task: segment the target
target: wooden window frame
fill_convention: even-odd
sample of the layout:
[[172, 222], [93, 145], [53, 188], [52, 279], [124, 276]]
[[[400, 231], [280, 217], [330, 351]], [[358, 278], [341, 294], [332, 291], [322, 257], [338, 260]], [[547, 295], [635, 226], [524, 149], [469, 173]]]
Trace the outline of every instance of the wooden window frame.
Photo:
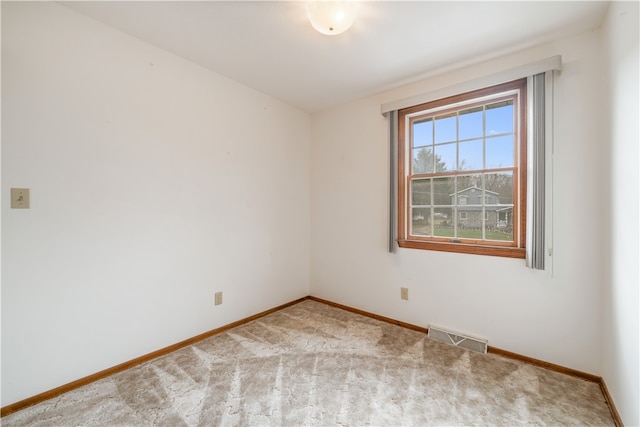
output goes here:
[[[526, 254], [525, 250], [526, 234], [527, 160], [527, 80], [526, 78], [473, 91], [398, 110], [398, 199], [398, 238], [398, 247], [505, 257], [525, 259]], [[465, 175], [470, 171], [464, 171], [410, 175], [411, 167], [409, 163], [412, 158], [410, 141], [406, 141], [410, 134], [407, 128], [408, 116], [414, 116], [418, 113], [442, 108], [437, 114], [443, 114], [447, 110], [456, 111], [468, 108], [476, 100], [513, 91], [517, 103], [516, 122], [514, 126], [514, 150], [516, 150], [514, 164], [513, 231], [514, 241], [494, 241], [490, 240], [411, 236], [409, 232], [410, 199], [410, 183], [413, 176], [427, 176]], [[470, 173], [485, 173], [498, 170], [489, 168], [474, 171]], [[495, 98], [486, 102], [495, 102]]]

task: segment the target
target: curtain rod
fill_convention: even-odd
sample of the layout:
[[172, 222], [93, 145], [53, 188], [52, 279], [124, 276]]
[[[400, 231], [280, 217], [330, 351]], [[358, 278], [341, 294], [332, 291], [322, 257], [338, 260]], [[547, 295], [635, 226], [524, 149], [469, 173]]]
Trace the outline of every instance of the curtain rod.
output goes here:
[[503, 71], [460, 83], [399, 100], [381, 104], [381, 113], [384, 115], [389, 112], [443, 98], [454, 95], [471, 91], [530, 76], [552, 70], [561, 70], [562, 66], [562, 59], [560, 55], [551, 57]]

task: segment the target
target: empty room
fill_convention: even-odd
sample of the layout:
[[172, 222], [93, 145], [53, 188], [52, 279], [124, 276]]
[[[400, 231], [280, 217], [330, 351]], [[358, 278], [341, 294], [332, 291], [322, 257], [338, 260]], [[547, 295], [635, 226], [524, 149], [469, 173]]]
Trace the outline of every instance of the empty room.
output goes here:
[[640, 425], [640, 307], [639, 3], [635, 1], [352, 1], [1, 1], [1, 421], [2, 425]]

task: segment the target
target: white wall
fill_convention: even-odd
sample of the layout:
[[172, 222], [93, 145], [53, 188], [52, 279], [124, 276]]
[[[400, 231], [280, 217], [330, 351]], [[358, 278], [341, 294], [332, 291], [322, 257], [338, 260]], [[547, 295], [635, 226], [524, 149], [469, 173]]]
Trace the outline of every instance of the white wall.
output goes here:
[[609, 221], [607, 249], [607, 275], [604, 282], [603, 376], [623, 421], [628, 426], [640, 425], [640, 365], [639, 342], [640, 335], [639, 318], [639, 248], [640, 236], [638, 224], [640, 216], [638, 201], [640, 193], [639, 174], [640, 161], [638, 146], [640, 138], [638, 126], [639, 113], [639, 11], [638, 2], [612, 2], [603, 29], [605, 51], [607, 55], [607, 80], [609, 131], [606, 139], [610, 145], [608, 160], [609, 184], [611, 189], [607, 203], [611, 207]]
[[[316, 296], [414, 324], [426, 326], [432, 323], [487, 338], [490, 345], [590, 373], [601, 374], [600, 325], [602, 319], [601, 286], [604, 275], [602, 257], [604, 206], [600, 195], [608, 193], [603, 183], [604, 127], [601, 123], [601, 49], [599, 32], [593, 32], [552, 43], [475, 66], [437, 76], [415, 84], [312, 115], [312, 240], [311, 293]], [[563, 56], [564, 68], [556, 80], [555, 179], [553, 184], [554, 204], [554, 273], [527, 270], [524, 260], [408, 249], [399, 249], [397, 254], [387, 254], [387, 214], [388, 172], [387, 123], [380, 113], [380, 104], [447, 86], [558, 54]], [[400, 300], [400, 286], [409, 287], [409, 301]]]
[[[56, 3], [2, 2], [2, 406], [7, 405], [217, 327], [309, 294], [310, 115], [81, 16]], [[9, 188], [31, 188], [31, 210], [9, 210]], [[213, 308], [214, 291], [224, 291], [224, 304]]]

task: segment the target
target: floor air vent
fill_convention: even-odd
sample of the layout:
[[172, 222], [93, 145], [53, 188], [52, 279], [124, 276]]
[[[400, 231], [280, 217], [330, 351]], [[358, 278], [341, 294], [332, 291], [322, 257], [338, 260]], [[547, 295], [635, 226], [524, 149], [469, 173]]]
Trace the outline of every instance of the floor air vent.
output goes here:
[[442, 328], [438, 326], [430, 325], [428, 329], [428, 337], [432, 339], [455, 345], [461, 347], [474, 351], [486, 354], [487, 352], [487, 340], [470, 336]]

